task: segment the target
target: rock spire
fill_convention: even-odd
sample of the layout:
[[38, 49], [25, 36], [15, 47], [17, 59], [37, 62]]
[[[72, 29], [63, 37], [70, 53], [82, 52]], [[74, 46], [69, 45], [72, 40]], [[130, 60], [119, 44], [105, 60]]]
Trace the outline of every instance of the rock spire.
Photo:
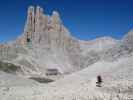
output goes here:
[[31, 5], [28, 9], [27, 16], [27, 20], [25, 25], [24, 32], [23, 36], [19, 39], [18, 40], [20, 43], [24, 45], [28, 43], [26, 42], [30, 42], [29, 41], [35, 44], [38, 44], [47, 37], [48, 33], [64, 33], [66, 31], [65, 28], [63, 29], [59, 13], [57, 11], [53, 11], [52, 15], [50, 16], [43, 13], [44, 11], [42, 10], [44, 9], [38, 6], [36, 8], [32, 6]]

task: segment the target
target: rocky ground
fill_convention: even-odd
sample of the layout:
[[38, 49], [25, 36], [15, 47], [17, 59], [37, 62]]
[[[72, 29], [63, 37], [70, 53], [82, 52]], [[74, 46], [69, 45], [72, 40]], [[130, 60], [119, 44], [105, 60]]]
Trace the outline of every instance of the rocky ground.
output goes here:
[[[132, 100], [133, 98], [133, 86], [132, 73], [130, 73], [130, 72], [132, 68], [132, 63], [133, 57], [128, 57], [130, 58], [123, 58], [118, 61], [116, 61], [112, 63], [101, 61], [94, 64], [82, 70], [69, 75], [67, 75], [53, 82], [47, 84], [45, 83], [41, 84], [32, 80], [21, 78], [23, 77], [17, 78], [15, 77], [17, 76], [12, 76], [2, 73], [1, 72], [0, 90], [0, 94], [1, 100]], [[103, 79], [103, 83], [102, 83], [101, 87], [97, 87], [96, 84], [96, 77], [97, 75], [101, 75]], [[127, 66], [128, 68], [130, 70], [127, 70]]]

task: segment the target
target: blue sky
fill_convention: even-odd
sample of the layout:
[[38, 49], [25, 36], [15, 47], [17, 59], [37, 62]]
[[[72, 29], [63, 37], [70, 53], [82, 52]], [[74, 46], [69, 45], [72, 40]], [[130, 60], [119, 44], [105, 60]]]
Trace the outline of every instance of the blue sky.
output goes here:
[[27, 10], [28, 6], [33, 5], [39, 5], [44, 8], [44, 13], [51, 14], [53, 10], [55, 10], [59, 11], [64, 24], [70, 31], [72, 35], [80, 39], [87, 40], [93, 39], [98, 37], [107, 36], [111, 36], [111, 37], [119, 39], [123, 37], [123, 35], [133, 28], [133, 0], [0, 0], [0, 42], [4, 42], [15, 39], [17, 37], [21, 34], [23, 33], [24, 26], [26, 18]]

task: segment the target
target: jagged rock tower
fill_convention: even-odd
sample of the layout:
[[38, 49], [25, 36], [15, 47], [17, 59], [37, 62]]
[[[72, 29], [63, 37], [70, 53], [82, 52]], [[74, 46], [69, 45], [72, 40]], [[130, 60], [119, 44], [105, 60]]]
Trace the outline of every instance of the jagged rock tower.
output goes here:
[[28, 14], [26, 24], [24, 29], [24, 33], [23, 36], [22, 36], [17, 40], [21, 43], [19, 44], [25, 45], [29, 42], [31, 42], [33, 46], [34, 45], [43, 44], [44, 47], [46, 43], [46, 45], [49, 44], [51, 44], [52, 46], [52, 42], [56, 42], [54, 41], [53, 40], [57, 39], [55, 40], [59, 41], [61, 35], [62, 36], [64, 34], [69, 36], [70, 35], [68, 31], [63, 25], [61, 20], [60, 17], [59, 13], [57, 11], [53, 11], [52, 16], [47, 15], [43, 14], [43, 9], [41, 7], [37, 6], [36, 9], [32, 6], [31, 5], [28, 9]]
[[[60, 17], [59, 13], [57, 11], [53, 11], [52, 15], [50, 16], [51, 15], [42, 14], [45, 13], [41, 7], [37, 6], [36, 8], [32, 6], [31, 5], [28, 9], [27, 21], [26, 22], [23, 34], [16, 40], [16, 44], [20, 46], [20, 45], [26, 48], [28, 47], [29, 51], [34, 53], [33, 54], [37, 56], [39, 61], [37, 61], [39, 66], [55, 67], [61, 70], [61, 72], [70, 72], [75, 70], [73, 69], [79, 69], [80, 67], [80, 46], [77, 39], [73, 38], [68, 30], [66, 29], [61, 20]], [[30, 46], [30, 50], [29, 48]], [[47, 53], [47, 57], [46, 55]], [[49, 61], [49, 65], [48, 63]], [[41, 61], [42, 60], [44, 61]]]

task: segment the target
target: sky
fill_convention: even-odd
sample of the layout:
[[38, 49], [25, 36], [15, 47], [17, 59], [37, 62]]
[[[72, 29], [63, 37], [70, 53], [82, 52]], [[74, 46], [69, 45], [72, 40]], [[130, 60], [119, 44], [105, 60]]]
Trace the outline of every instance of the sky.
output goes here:
[[27, 8], [31, 5], [36, 6], [38, 5], [44, 8], [44, 13], [49, 14], [53, 13], [52, 12], [52, 11], [57, 10], [60, 14], [63, 24], [67, 27], [74, 37], [75, 37], [82, 40], [91, 40], [100, 37], [106, 36], [110, 36], [117, 39], [121, 39], [125, 34], [133, 28], [133, 0], [0, 0], [0, 42], [5, 42], [16, 39], [17, 37], [23, 33], [25, 23], [27, 15]]

